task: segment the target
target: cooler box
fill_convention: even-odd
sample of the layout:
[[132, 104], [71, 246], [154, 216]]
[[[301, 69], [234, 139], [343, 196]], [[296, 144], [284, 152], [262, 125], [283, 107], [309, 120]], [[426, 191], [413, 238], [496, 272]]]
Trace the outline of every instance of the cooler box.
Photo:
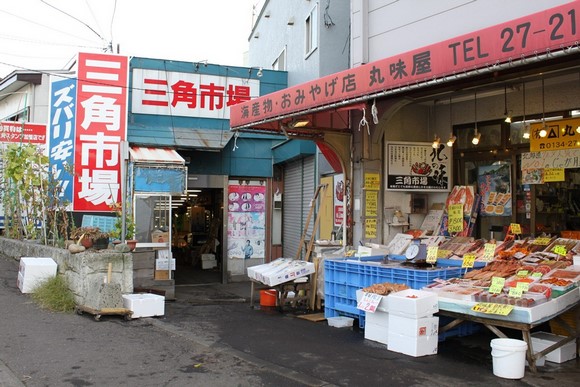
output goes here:
[[126, 294], [122, 295], [124, 308], [131, 310], [133, 313], [131, 318], [163, 316], [164, 314], [165, 297], [159, 295], [147, 293], [141, 294]]
[[22, 257], [20, 260], [19, 271], [17, 281], [17, 285], [22, 293], [30, 293], [43, 281], [49, 278], [56, 276], [57, 270], [57, 263], [51, 258]]
[[[545, 356], [545, 360], [556, 363], [563, 363], [573, 359], [576, 357], [576, 341], [574, 340], [549, 353]], [[566, 337], [544, 332], [536, 332], [531, 334], [533, 352], [539, 352], [560, 341], [561, 340], [566, 339]]]

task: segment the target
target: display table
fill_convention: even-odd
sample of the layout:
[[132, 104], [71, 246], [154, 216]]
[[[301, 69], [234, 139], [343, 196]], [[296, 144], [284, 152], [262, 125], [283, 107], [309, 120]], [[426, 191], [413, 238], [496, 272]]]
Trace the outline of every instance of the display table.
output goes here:
[[[572, 341], [576, 340], [576, 353], [577, 357], [580, 341], [580, 326], [577, 322], [580, 318], [580, 312], [575, 313], [576, 326], [575, 330], [560, 317], [565, 312], [572, 309], [580, 303], [580, 292], [578, 288], [568, 293], [532, 308], [515, 307], [508, 316], [486, 314], [470, 310], [476, 302], [439, 298], [439, 315], [455, 318], [450, 323], [440, 328], [439, 332], [443, 333], [466, 321], [481, 323], [499, 337], [504, 338], [508, 337], [498, 328], [507, 328], [521, 331], [523, 340], [527, 343], [527, 360], [530, 368], [533, 372], [537, 372], [536, 361], [540, 358]], [[536, 353], [533, 350], [530, 331], [534, 328], [553, 319], [556, 320], [569, 333], [569, 337]]]

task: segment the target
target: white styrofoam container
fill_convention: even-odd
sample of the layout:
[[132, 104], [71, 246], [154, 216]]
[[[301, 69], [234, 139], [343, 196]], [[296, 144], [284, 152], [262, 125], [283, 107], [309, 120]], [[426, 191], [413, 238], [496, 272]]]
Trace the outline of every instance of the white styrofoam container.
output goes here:
[[389, 330], [387, 348], [391, 351], [405, 354], [411, 356], [417, 357], [436, 354], [438, 347], [438, 335], [430, 336], [411, 337], [395, 333]]
[[338, 328], [351, 327], [352, 327], [354, 319], [349, 317], [339, 316], [335, 316], [337, 317], [328, 317], [327, 320], [329, 326]]
[[51, 258], [22, 257], [20, 260], [18, 277], [17, 280], [17, 285], [22, 293], [29, 293], [33, 291], [35, 287], [39, 285], [43, 281], [49, 278], [56, 276], [57, 270], [57, 263]]
[[388, 344], [388, 326], [381, 325], [365, 320], [364, 338], [366, 339], [384, 344]]
[[217, 267], [217, 260], [213, 259], [215, 260], [203, 260], [201, 261], [202, 265], [202, 269], [211, 269]]
[[439, 317], [434, 317], [412, 318], [399, 316], [394, 314], [389, 314], [389, 330], [395, 333], [411, 337], [430, 336], [438, 336], [439, 321]]
[[[549, 353], [545, 356], [545, 360], [556, 363], [563, 363], [573, 359], [576, 357], [576, 341], [572, 339], [572, 341], [557, 349]], [[536, 332], [531, 334], [533, 352], [539, 352], [560, 341], [567, 337], [545, 332]]]
[[366, 328], [366, 324], [369, 322], [376, 325], [382, 326], [386, 328], [388, 328], [389, 324], [389, 314], [385, 312], [379, 311], [374, 312], [376, 313], [370, 313], [366, 312], [365, 315], [365, 330]]
[[131, 318], [162, 316], [164, 315], [165, 298], [166, 297], [154, 294], [145, 293], [141, 294], [126, 294], [122, 295], [124, 308], [131, 310], [133, 313]]
[[415, 318], [430, 317], [439, 310], [438, 303], [438, 297], [436, 293], [412, 289], [407, 289], [402, 291], [391, 293], [388, 297], [388, 313], [406, 317]]

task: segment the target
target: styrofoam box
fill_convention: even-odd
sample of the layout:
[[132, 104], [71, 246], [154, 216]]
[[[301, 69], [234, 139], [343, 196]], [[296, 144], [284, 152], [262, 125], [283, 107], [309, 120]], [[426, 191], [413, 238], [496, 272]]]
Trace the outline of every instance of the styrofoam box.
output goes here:
[[57, 263], [51, 258], [22, 257], [20, 260], [17, 282], [18, 287], [22, 293], [30, 293], [42, 281], [55, 276], [57, 272]]
[[438, 336], [439, 321], [439, 317], [427, 317], [414, 319], [414, 318], [403, 317], [389, 313], [389, 323], [388, 321], [389, 331], [394, 333], [406, 336], [414, 337], [431, 336]]
[[[384, 344], [388, 344], [388, 326], [376, 324], [377, 323], [369, 322], [368, 319], [365, 322], [364, 338], [366, 339]], [[367, 316], [373, 315], [370, 312]]]
[[202, 261], [207, 260], [215, 260], [215, 254], [201, 254], [201, 259]]
[[217, 267], [217, 262], [214, 258], [214, 260], [203, 260], [201, 261], [202, 265], [202, 269], [209, 269]]
[[[377, 307], [376, 311], [387, 312], [388, 310], [388, 301], [387, 296], [382, 296], [381, 300], [377, 306]], [[363, 290], [361, 289], [360, 289], [356, 291], [356, 294], [357, 304], [361, 301], [364, 294]], [[369, 315], [373, 313], [368, 313]]]
[[407, 289], [399, 292], [391, 293], [388, 297], [388, 312], [399, 316], [415, 318], [430, 317], [439, 310], [438, 305], [438, 298], [436, 293], [412, 289]]
[[165, 297], [154, 294], [144, 293], [142, 294], [126, 294], [122, 295], [124, 308], [131, 310], [133, 312], [132, 317], [133, 318], [159, 316], [164, 316]]
[[[576, 343], [574, 339], [572, 341], [557, 349], [547, 354], [544, 358], [548, 361], [556, 363], [563, 363], [573, 359], [576, 357]], [[544, 332], [536, 332], [531, 334], [533, 352], [539, 352], [560, 341], [566, 338], [566, 337]]]
[[365, 312], [365, 320], [368, 324], [368, 322], [388, 328], [389, 324], [389, 314], [385, 312], [379, 311], [377, 311], [374, 313]]
[[429, 336], [411, 337], [395, 333], [389, 330], [388, 337], [388, 350], [395, 352], [402, 353], [411, 356], [417, 357], [436, 354], [438, 346], [438, 335]]

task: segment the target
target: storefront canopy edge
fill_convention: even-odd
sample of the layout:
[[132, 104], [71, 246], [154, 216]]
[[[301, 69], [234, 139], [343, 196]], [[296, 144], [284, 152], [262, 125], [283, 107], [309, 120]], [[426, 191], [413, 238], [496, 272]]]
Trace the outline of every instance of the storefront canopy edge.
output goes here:
[[[327, 121], [320, 118], [338, 112], [340, 108], [346, 110], [371, 99], [401, 93], [417, 87], [424, 87], [478, 74], [483, 71], [498, 71], [505, 68], [525, 65], [537, 60], [542, 61], [561, 55], [567, 55], [580, 50], [578, 42], [580, 37], [577, 17], [580, 13], [580, 1], [566, 4], [440, 42], [428, 46], [337, 73], [263, 96], [231, 107], [230, 114], [230, 125], [232, 130], [247, 131], [262, 131], [289, 134], [306, 134], [309, 128], [325, 129], [338, 129], [334, 126], [321, 125], [315, 121]], [[332, 120], [333, 124], [343, 120]], [[302, 120], [302, 126], [295, 125]]]
[[131, 156], [132, 161], [136, 162], [151, 163], [156, 163], [184, 165], [185, 161], [175, 150], [171, 149], [162, 148], [142, 147], [130, 147], [129, 151]]

